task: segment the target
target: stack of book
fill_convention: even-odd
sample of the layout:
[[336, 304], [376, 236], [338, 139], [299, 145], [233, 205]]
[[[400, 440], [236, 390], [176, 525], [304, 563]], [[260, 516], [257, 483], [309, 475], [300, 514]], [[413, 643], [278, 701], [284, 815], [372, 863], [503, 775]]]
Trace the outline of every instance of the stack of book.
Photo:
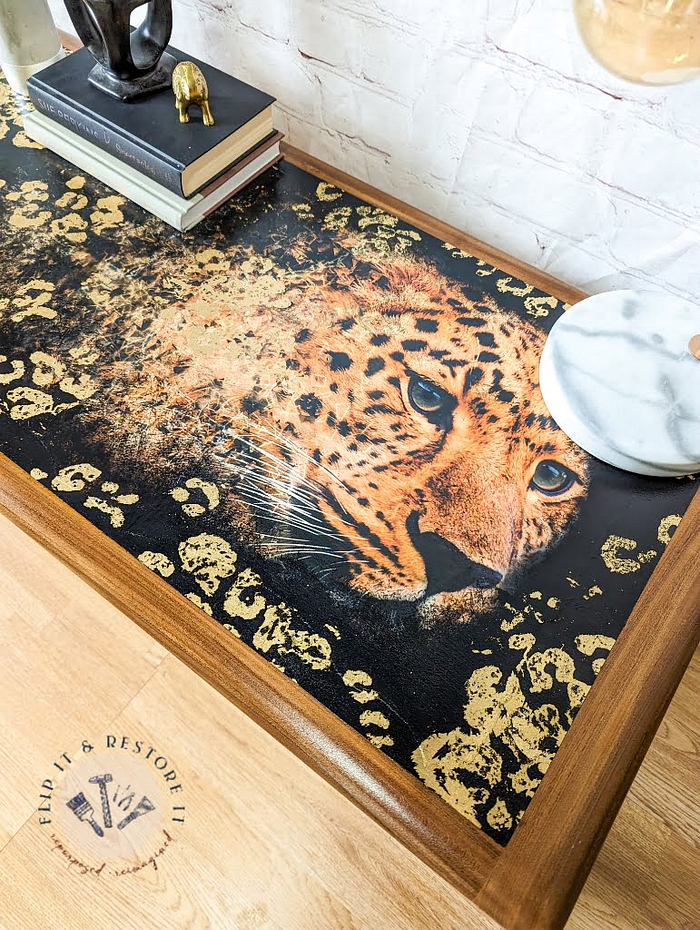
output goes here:
[[85, 47], [33, 76], [28, 82], [29, 97], [36, 110], [25, 117], [25, 134], [181, 231], [188, 230], [280, 159], [281, 134], [273, 129], [272, 106], [275, 98], [173, 48], [167, 49], [178, 61], [191, 60], [201, 68], [209, 86], [209, 100], [215, 123], [210, 128], [203, 124], [199, 107], [192, 104], [189, 123], [179, 123], [173, 92], [163, 91], [129, 102], [122, 102], [93, 87], [87, 80], [95, 61]]

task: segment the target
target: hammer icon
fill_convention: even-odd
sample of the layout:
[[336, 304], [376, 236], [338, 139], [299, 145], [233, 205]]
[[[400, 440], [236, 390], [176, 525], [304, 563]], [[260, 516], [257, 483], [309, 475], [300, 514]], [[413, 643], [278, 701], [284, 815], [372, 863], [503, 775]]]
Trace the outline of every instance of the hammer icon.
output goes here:
[[108, 773], [89, 778], [89, 782], [99, 786], [100, 796], [104, 825], [105, 829], [112, 827], [111, 811], [106, 784], [112, 781], [112, 775]]

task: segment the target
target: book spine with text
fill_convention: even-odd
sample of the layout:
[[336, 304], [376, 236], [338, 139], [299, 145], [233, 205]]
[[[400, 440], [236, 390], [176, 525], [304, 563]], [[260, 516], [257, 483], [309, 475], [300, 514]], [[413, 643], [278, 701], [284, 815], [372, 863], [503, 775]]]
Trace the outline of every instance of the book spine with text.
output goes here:
[[31, 79], [28, 83], [29, 98], [36, 109], [47, 117], [59, 123], [179, 196], [183, 197], [182, 178], [183, 167], [173, 164], [121, 134], [115, 132], [111, 126], [105, 125], [86, 112], [54, 93], [48, 93]]

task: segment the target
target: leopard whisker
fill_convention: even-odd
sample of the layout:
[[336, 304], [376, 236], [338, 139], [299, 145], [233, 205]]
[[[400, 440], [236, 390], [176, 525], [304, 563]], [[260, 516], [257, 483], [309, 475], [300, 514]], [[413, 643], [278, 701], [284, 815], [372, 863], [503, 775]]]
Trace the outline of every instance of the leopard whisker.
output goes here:
[[[350, 493], [346, 484], [333, 472], [326, 466], [312, 458], [306, 450], [280, 431], [271, 428], [259, 423], [255, 423], [254, 426], [264, 434], [266, 433], [274, 438], [278, 445], [292, 449], [296, 453], [316, 468], [322, 471], [343, 488], [348, 493]], [[345, 510], [341, 502], [339, 501], [340, 506]]]
[[[331, 552], [336, 555], [341, 555], [341, 557], [345, 557], [357, 552], [362, 552], [361, 548], [355, 547], [348, 549], [343, 549], [342, 554], [334, 550], [328, 550], [327, 547], [310, 543], [306, 538], [259, 533], [258, 535], [260, 539], [268, 539], [272, 541], [263, 545], [272, 545], [277, 544], [281, 546], [291, 543], [292, 544], [310, 545], [319, 550]], [[346, 537], [340, 537], [344, 542]]]
[[[315, 571], [314, 574], [318, 577], [322, 579], [337, 572], [338, 569], [337, 566], [329, 566], [329, 567]], [[364, 560], [353, 560], [352, 564], [371, 564]], [[358, 594], [363, 594], [363, 592], [358, 592]]]
[[[290, 488], [285, 484], [279, 482], [265, 474], [259, 477], [255, 475], [257, 483], [253, 484], [251, 472], [245, 471], [243, 480], [248, 482], [250, 486], [255, 487], [262, 497], [265, 497], [264, 486], [267, 485], [289, 497], [290, 504], [296, 512], [305, 516], [310, 520], [315, 522], [319, 520], [318, 498], [311, 499], [297, 488]], [[354, 525], [338, 515], [336, 516], [342, 524], [352, 530]], [[323, 532], [327, 532], [325, 524], [319, 527]], [[353, 534], [353, 541], [359, 541], [359, 537]], [[314, 509], [309, 509], [310, 504]], [[345, 538], [350, 534], [346, 533]]]
[[[247, 484], [249, 489], [256, 489], [262, 501], [266, 498], [265, 485], [281, 492], [288, 497], [290, 505], [296, 513], [300, 514], [313, 522], [319, 523], [318, 498], [311, 498], [297, 488], [289, 488], [286, 483], [280, 482], [266, 474], [259, 476], [247, 470], [238, 486], [239, 490]], [[327, 530], [325, 524], [316, 527], [325, 533]], [[351, 529], [351, 524], [339, 517], [340, 521]]]
[[[280, 491], [290, 498], [293, 498], [306, 504], [316, 505], [318, 501], [318, 494], [312, 497], [306, 489], [302, 489], [296, 486], [292, 485], [287, 481], [276, 477], [263, 471], [262, 481], [277, 491]], [[244, 478], [252, 478], [255, 474], [254, 470], [249, 470], [244, 473]], [[258, 478], [258, 485], [262, 482]]]
[[[311, 514], [311, 520], [306, 520], [301, 517], [297, 508], [293, 516], [283, 511], [277, 511], [280, 522], [304, 531], [308, 531], [342, 541], [346, 538], [339, 534], [328, 533], [326, 527], [322, 524], [314, 521], [315, 515]], [[239, 490], [240, 496], [262, 516], [269, 517], [276, 512], [270, 508], [271, 499], [268, 495], [243, 488]]]
[[[352, 538], [346, 534], [340, 534], [328, 532], [327, 527], [299, 519], [295, 519], [287, 514], [280, 514], [279, 522], [286, 526], [312, 533], [323, 538], [333, 539], [343, 543], [354, 542], [360, 542], [364, 543], [363, 549], [356, 545], [344, 550], [344, 557], [349, 560], [349, 557], [353, 556], [353, 561], [364, 564], [371, 564], [368, 560], [357, 560], [353, 554], [366, 552], [367, 544], [375, 551], [380, 551], [366, 540], [356, 536]], [[250, 496], [246, 502], [264, 517], [270, 517], [267, 498]], [[290, 537], [276, 537], [285, 540]]]
[[[288, 485], [283, 489], [286, 494], [293, 493], [300, 498], [304, 498], [310, 503], [315, 503], [320, 489], [312, 484], [297, 472], [291, 464], [277, 458], [270, 456], [271, 464], [267, 462], [261, 462], [258, 457], [239, 450], [235, 456], [247, 463], [262, 467], [267, 482], [273, 480], [267, 476], [267, 470], [272, 466], [282, 480], [293, 478], [295, 483], [292, 489]], [[236, 466], [227, 461], [224, 467], [228, 470], [234, 470]], [[300, 481], [305, 485], [303, 489], [296, 483]], [[313, 498], [309, 492], [313, 492]]]
[[[254, 455], [240, 450], [235, 454], [245, 462], [257, 467], [240, 469], [241, 479], [236, 488], [236, 493], [253, 506], [257, 512], [266, 517], [275, 516], [285, 525], [305, 531], [324, 535], [339, 541], [353, 543], [353, 551], [366, 551], [368, 546], [379, 555], [382, 551], [368, 540], [354, 532], [354, 524], [349, 522], [336, 512], [336, 519], [349, 529], [343, 534], [329, 532], [326, 523], [321, 518], [318, 507], [319, 495], [325, 489], [303, 478], [291, 463], [253, 444], [249, 439], [238, 437], [259, 455]], [[280, 501], [275, 501], [275, 495], [265, 492], [267, 486], [286, 497], [293, 514], [288, 511]], [[304, 480], [305, 486], [294, 485], [290, 487], [291, 477], [297, 481]], [[233, 470], [234, 466], [229, 461], [225, 464], [228, 470]], [[273, 467], [279, 478], [268, 473]], [[338, 500], [343, 512], [351, 516]], [[266, 459], [261, 462], [260, 455]]]
[[[311, 481], [305, 474], [300, 472], [290, 463], [285, 460], [273, 455], [271, 452], [259, 446], [255, 446], [247, 439], [241, 439], [245, 442], [260, 455], [271, 461], [277, 466], [283, 465], [287, 470], [289, 474], [293, 474], [297, 482], [304, 485], [316, 495], [322, 487]], [[305, 457], [311, 462], [315, 464], [313, 459], [304, 453]], [[280, 445], [280, 443], [275, 444]]]
[[[264, 480], [277, 490], [301, 500], [307, 504], [316, 504], [319, 493], [323, 491], [322, 486], [311, 481], [307, 476], [302, 474], [289, 462], [254, 444], [246, 437], [238, 437], [240, 442], [245, 442], [247, 446], [259, 454], [253, 455], [239, 450], [236, 455], [246, 461], [259, 465], [260, 461], [259, 456], [263, 456], [273, 465], [277, 472], [284, 474], [285, 470], [287, 475], [294, 478], [294, 488], [289, 488], [282, 485], [266, 475]], [[286, 445], [299, 453], [314, 465], [319, 465], [306, 452], [286, 437], [282, 436]], [[267, 433], [273, 436], [275, 444], [283, 448], [273, 431], [259, 424], [255, 424], [262, 433]], [[333, 478], [347, 491], [346, 485], [324, 466], [318, 466], [326, 473]], [[335, 498], [344, 513], [350, 516], [340, 500]], [[353, 526], [338, 515], [340, 520], [347, 526]], [[315, 496], [310, 496], [309, 491]]]
[[294, 488], [290, 488], [287, 482], [279, 480], [268, 474], [260, 474], [251, 469], [248, 469], [242, 473], [236, 489], [247, 488], [255, 491], [262, 496], [277, 500], [284, 499], [289, 506], [294, 500], [298, 507], [308, 508], [310, 514], [317, 508], [318, 500], [296, 492]]
[[298, 548], [289, 548], [283, 549], [270, 546], [276, 556], [280, 557], [289, 556], [297, 556], [301, 557], [302, 555], [306, 558], [316, 557], [320, 554], [326, 557], [333, 558], [347, 562], [338, 554], [331, 551], [313, 548], [307, 549], [302, 547]]
[[[246, 481], [251, 485], [256, 486], [261, 489], [265, 484], [277, 490], [282, 491], [286, 497], [294, 497], [308, 504], [315, 505], [318, 499], [310, 495], [308, 491], [290, 485], [288, 478], [279, 467], [276, 467], [276, 474], [271, 473], [269, 463], [259, 463], [259, 460], [245, 453], [238, 452], [238, 457], [244, 460], [246, 467], [237, 468], [228, 461], [225, 466], [226, 470], [230, 472], [236, 471], [241, 477], [241, 483]], [[262, 474], [256, 474], [257, 468], [262, 464]], [[248, 466], [256, 466], [255, 469]]]

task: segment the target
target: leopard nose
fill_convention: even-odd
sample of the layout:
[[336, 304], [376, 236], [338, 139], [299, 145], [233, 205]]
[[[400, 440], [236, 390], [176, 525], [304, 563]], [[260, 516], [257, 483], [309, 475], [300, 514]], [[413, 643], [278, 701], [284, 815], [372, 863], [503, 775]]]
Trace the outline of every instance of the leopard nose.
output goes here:
[[482, 588], [493, 588], [502, 580], [502, 574], [482, 564], [469, 559], [463, 552], [443, 537], [431, 532], [417, 533], [414, 542], [424, 561], [427, 577], [426, 598], [438, 592], [448, 592], [461, 590], [469, 587]]

